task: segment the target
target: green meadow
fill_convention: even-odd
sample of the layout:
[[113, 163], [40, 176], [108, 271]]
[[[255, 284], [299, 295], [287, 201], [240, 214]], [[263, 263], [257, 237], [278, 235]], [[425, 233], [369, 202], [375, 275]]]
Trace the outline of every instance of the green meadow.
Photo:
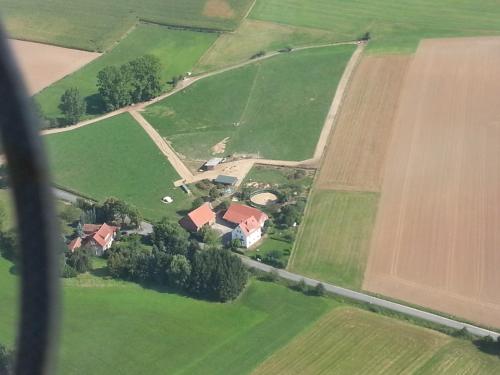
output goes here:
[[304, 160], [312, 156], [338, 83], [346, 65], [355, 47], [351, 45], [319, 48], [283, 54], [201, 80], [175, 95], [147, 108], [145, 116], [161, 135], [167, 138], [176, 150], [190, 159], [206, 159], [214, 155], [212, 147], [225, 140], [225, 154], [242, 154], [271, 159], [292, 160]]
[[60, 99], [65, 90], [72, 87], [77, 87], [87, 103], [87, 112], [91, 115], [97, 115], [104, 111], [97, 88], [97, 73], [108, 65], [120, 65], [143, 55], [150, 54], [159, 58], [163, 66], [162, 79], [165, 84], [175, 75], [183, 74], [191, 70], [203, 54], [217, 38], [217, 34], [175, 30], [156, 25], [140, 25], [113, 49], [79, 70], [48, 87], [35, 96], [45, 116], [51, 118], [56, 118], [62, 116], [59, 107]]
[[[47, 144], [55, 182], [59, 185], [99, 200], [114, 196], [138, 207], [145, 217], [154, 220], [166, 216], [174, 220], [180, 217], [178, 212], [190, 208], [192, 199], [172, 184], [180, 178], [168, 161], [140, 126], [129, 114], [123, 114], [73, 131], [55, 134], [43, 137]], [[168, 205], [161, 202], [161, 198], [167, 195], [171, 196], [175, 201]]]
[[389, 53], [412, 52], [422, 38], [494, 35], [500, 34], [500, 7], [497, 0], [463, 0], [459, 1], [449, 0], [345, 0], [258, 0], [250, 16], [255, 19], [297, 26], [317, 28], [334, 32], [338, 40], [351, 40], [360, 36], [366, 32], [370, 32], [373, 39], [369, 47], [372, 52]]
[[368, 256], [370, 241], [378, 203], [378, 194], [372, 193], [329, 191], [313, 191], [310, 197], [310, 201], [298, 234], [288, 268], [292, 272], [302, 274], [341, 286], [358, 289], [361, 287]]
[[30, 0], [0, 0], [0, 5], [4, 22], [9, 33], [13, 38], [40, 42], [93, 51], [103, 51], [109, 49], [117, 42], [141, 20], [160, 24], [175, 25], [231, 30], [235, 28], [251, 5], [251, 0], [143, 0], [139, 3], [133, 0], [52, 0], [48, 1]]

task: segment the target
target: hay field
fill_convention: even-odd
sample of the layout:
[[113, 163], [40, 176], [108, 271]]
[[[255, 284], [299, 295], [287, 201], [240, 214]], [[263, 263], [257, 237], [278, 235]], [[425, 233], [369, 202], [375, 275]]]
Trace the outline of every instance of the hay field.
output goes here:
[[96, 53], [53, 46], [44, 44], [15, 40], [9, 40], [9, 44], [16, 59], [28, 90], [29, 94], [34, 94], [69, 74], [79, 69], [101, 55]]
[[368, 56], [363, 59], [358, 67], [348, 89], [332, 135], [328, 144], [317, 182], [316, 187], [320, 189], [333, 189], [363, 191], [380, 191], [387, 150], [392, 134], [394, 117], [398, 104], [402, 84], [411, 57], [405, 56]]
[[309, 329], [297, 337], [286, 346], [274, 354], [252, 373], [252, 375], [272, 375], [276, 374], [303, 375], [329, 374], [333, 375], [354, 374], [379, 375], [394, 374], [412, 374], [427, 375], [442, 374], [446, 375], [469, 374], [486, 375], [500, 372], [500, 360], [493, 356], [482, 353], [471, 343], [463, 340], [455, 339], [427, 329], [357, 309], [341, 307], [332, 310], [326, 314]]
[[143, 0], [139, 2], [132, 0], [6, 0], [0, 0], [0, 6], [3, 20], [9, 33], [13, 38], [33, 41], [92, 51], [102, 51], [107, 50], [117, 42], [141, 20], [162, 24], [190, 26], [231, 30], [236, 27], [251, 5], [251, 0]]
[[380, 203], [364, 285], [364, 289], [448, 313], [486, 325], [500, 327], [500, 230], [500, 169], [498, 165], [500, 158], [500, 69], [500, 37], [432, 40], [422, 42], [409, 68], [396, 118], [393, 139], [389, 149]]

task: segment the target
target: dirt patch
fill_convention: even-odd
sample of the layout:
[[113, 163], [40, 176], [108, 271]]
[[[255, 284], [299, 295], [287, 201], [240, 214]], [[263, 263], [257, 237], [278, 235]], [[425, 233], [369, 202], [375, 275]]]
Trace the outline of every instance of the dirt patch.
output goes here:
[[498, 100], [500, 93], [500, 38], [460, 38], [456, 39], [426, 40], [421, 43], [410, 66], [403, 86], [391, 143], [388, 151], [380, 204], [372, 240], [370, 257], [364, 283], [365, 289], [465, 318], [485, 325], [500, 327], [500, 230], [500, 130], [497, 125], [500, 118]]
[[208, 0], [205, 5], [203, 12], [204, 16], [217, 18], [230, 19], [234, 17], [235, 15], [234, 11], [229, 3], [225, 0]]
[[19, 64], [30, 94], [34, 94], [67, 75], [79, 69], [101, 55], [99, 53], [87, 52], [37, 43], [14, 40], [9, 40], [9, 43]]
[[275, 204], [277, 202], [278, 198], [275, 194], [268, 192], [263, 193], [257, 194], [251, 197], [251, 201], [256, 204], [259, 205], [263, 206]]
[[379, 191], [381, 186], [384, 163], [393, 128], [394, 118], [398, 104], [402, 85], [411, 57], [405, 56], [392, 56], [374, 57], [370, 56], [363, 59], [356, 71], [350, 85], [333, 134], [329, 142], [317, 184], [320, 189], [337, 189], [343, 187], [339, 190]]
[[212, 147], [211, 150], [213, 154], [223, 154], [225, 151], [227, 142], [229, 141], [229, 137], [227, 137]]

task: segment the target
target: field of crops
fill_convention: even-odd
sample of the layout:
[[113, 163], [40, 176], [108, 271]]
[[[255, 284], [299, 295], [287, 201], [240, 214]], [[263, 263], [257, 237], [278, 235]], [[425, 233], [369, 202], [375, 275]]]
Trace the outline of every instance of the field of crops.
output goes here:
[[[248, 373], [336, 304], [332, 301], [304, 295], [273, 283], [253, 282], [237, 302], [224, 304], [201, 301], [165, 292], [147, 289], [131, 283], [103, 279], [95, 276], [83, 275], [82, 279], [92, 279], [95, 283], [79, 284], [72, 279], [64, 282], [64, 303], [59, 374], [93, 374], [97, 375], [160, 374], [172, 373], [217, 375], [228, 374], [240, 375]], [[0, 257], [0, 342], [11, 347], [14, 341], [17, 281], [9, 272], [10, 264]]]
[[61, 113], [58, 107], [61, 96], [67, 88], [77, 87], [87, 103], [87, 110], [90, 114], [95, 115], [103, 112], [103, 107], [96, 86], [98, 72], [105, 67], [111, 65], [119, 65], [146, 54], [150, 54], [159, 58], [163, 66], [162, 77], [164, 84], [173, 76], [185, 73], [190, 70], [207, 49], [216, 39], [216, 34], [174, 30], [155, 25], [140, 25], [131, 33], [115, 48], [81, 69], [50, 86], [37, 95], [36, 99], [45, 115], [52, 118], [59, 117]]
[[0, 0], [0, 6], [6, 27], [12, 37], [19, 39], [28, 40], [60, 45], [73, 48], [102, 51], [109, 48], [118, 41], [140, 20], [150, 21], [155, 23], [175, 25], [184, 25], [207, 28], [234, 29], [247, 11], [251, 4], [251, 0], [144, 0], [139, 4], [132, 0], [87, 0], [83, 1], [73, 0], [54, 0], [48, 1], [26, 0]]
[[310, 204], [307, 209], [289, 264], [290, 271], [346, 287], [360, 288], [367, 261], [371, 235], [378, 202], [378, 194], [372, 193], [329, 191], [316, 190], [311, 193]]
[[207, 78], [147, 109], [144, 115], [163, 137], [167, 137], [177, 151], [191, 159], [207, 159], [217, 150], [225, 154], [242, 154], [271, 159], [292, 160], [304, 160], [312, 156], [339, 80], [355, 46], [347, 45], [288, 53]]
[[481, 353], [472, 343], [448, 337], [439, 333], [371, 313], [351, 308], [337, 308], [326, 314], [308, 330], [297, 337], [286, 346], [266, 360], [252, 375], [265, 375], [284, 374], [291, 375], [342, 374], [412, 374], [427, 375], [442, 374], [446, 375], [469, 374], [492, 374], [500, 371], [500, 360], [496, 357]]
[[[138, 207], [145, 217], [155, 220], [165, 215], [173, 219], [178, 217], [177, 211], [191, 208], [191, 199], [179, 189], [173, 187], [173, 181], [180, 179], [176, 172], [139, 125], [127, 113], [75, 130], [43, 137], [47, 144], [55, 181], [58, 184], [99, 200], [112, 196], [122, 199]], [[174, 203], [167, 205], [161, 203], [161, 198], [168, 195], [174, 199]]]
[[410, 52], [415, 50], [419, 40], [423, 38], [438, 37], [491, 35], [500, 34], [500, 8], [497, 0], [466, 0], [462, 1], [444, 0], [440, 1], [430, 0], [405, 0], [401, 1], [385, 0], [358, 0], [354, 1], [336, 0], [258, 0], [251, 14], [251, 18], [297, 26], [310, 27], [329, 30], [335, 33], [338, 40], [347, 40], [355, 38], [369, 31], [374, 39], [369, 49], [375, 52]]

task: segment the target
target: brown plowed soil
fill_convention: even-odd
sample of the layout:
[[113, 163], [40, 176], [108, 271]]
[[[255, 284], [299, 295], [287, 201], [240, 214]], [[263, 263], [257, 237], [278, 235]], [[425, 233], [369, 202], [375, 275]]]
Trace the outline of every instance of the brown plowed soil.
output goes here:
[[386, 163], [381, 199], [372, 241], [370, 257], [363, 287], [368, 290], [455, 315], [486, 325], [500, 327], [500, 72], [500, 38], [462, 38], [422, 41], [410, 66], [404, 83]]
[[34, 94], [58, 80], [71, 73], [77, 70], [101, 55], [98, 53], [89, 52], [24, 41], [12, 40], [8, 40], [19, 66], [30, 94]]
[[344, 186], [343, 190], [359, 190], [380, 191], [382, 175], [388, 145], [391, 137], [394, 119], [404, 76], [407, 70], [411, 57], [407, 56], [388, 56], [376, 57], [370, 56], [363, 58], [350, 85], [335, 128], [334, 133], [329, 142], [320, 174], [318, 178], [317, 187], [324, 189], [335, 189], [339, 186]]

